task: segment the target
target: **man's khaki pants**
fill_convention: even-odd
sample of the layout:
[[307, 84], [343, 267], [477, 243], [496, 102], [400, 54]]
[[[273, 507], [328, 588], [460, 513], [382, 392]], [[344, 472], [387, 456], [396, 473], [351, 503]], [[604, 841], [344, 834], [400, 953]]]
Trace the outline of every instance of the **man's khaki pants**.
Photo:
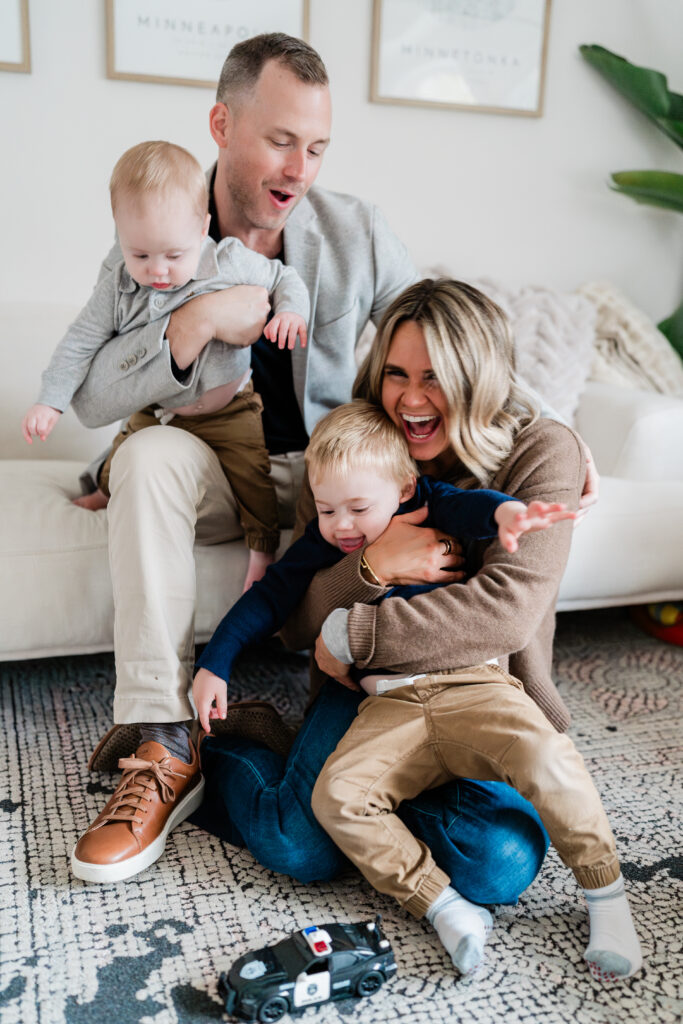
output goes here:
[[[120, 446], [112, 462], [110, 477], [111, 500], [108, 506], [109, 549], [115, 611], [114, 636], [116, 671], [114, 721], [118, 723], [166, 722], [184, 721], [195, 717], [189, 697], [194, 665], [194, 621], [196, 601], [194, 543], [217, 544], [242, 537], [234, 496], [216, 454], [197, 436], [169, 425], [137, 431]], [[291, 527], [304, 470], [302, 453], [271, 457], [271, 474], [276, 488], [281, 527]]]
[[450, 672], [430, 674], [381, 696], [370, 696], [361, 704], [358, 716], [327, 761], [313, 790], [312, 805], [315, 815], [330, 836], [377, 890], [395, 897], [408, 911], [420, 918], [449, 883], [449, 877], [437, 867], [428, 848], [413, 836], [394, 812], [401, 802], [457, 777], [508, 782], [535, 806], [563, 862], [570, 867], [582, 887], [595, 888], [614, 882], [620, 871], [613, 837], [602, 804], [578, 751], [568, 736], [556, 732], [535, 703], [524, 692], [519, 682], [492, 664]]

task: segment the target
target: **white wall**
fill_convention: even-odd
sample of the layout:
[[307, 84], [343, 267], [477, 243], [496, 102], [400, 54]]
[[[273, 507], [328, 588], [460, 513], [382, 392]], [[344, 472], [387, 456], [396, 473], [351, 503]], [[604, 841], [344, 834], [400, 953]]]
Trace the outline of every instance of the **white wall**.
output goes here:
[[[671, 87], [683, 92], [679, 42], [683, 37], [682, 0], [554, 0], [551, 22], [544, 117], [537, 119], [371, 104], [368, 100], [372, 0], [311, 0], [311, 40], [328, 64], [334, 97], [333, 139], [319, 181], [326, 186], [377, 200], [421, 267], [443, 262], [460, 276], [491, 276], [509, 284], [538, 283], [567, 289], [597, 277], [613, 280], [655, 319], [670, 313], [683, 291], [683, 241], [679, 216], [636, 205], [606, 189], [607, 171], [645, 167], [681, 169], [680, 152], [615, 93], [578, 55], [579, 43], [599, 43], [632, 60], [667, 72]], [[86, 298], [114, 232], [108, 208], [107, 180], [114, 161], [126, 147], [145, 138], [167, 138], [189, 147], [207, 166], [214, 156], [206, 120], [213, 94], [207, 89], [111, 81], [105, 77], [104, 4], [99, 0], [30, 0], [33, 73], [29, 75], [0, 72], [0, 297], [13, 300], [35, 299], [80, 303]]]

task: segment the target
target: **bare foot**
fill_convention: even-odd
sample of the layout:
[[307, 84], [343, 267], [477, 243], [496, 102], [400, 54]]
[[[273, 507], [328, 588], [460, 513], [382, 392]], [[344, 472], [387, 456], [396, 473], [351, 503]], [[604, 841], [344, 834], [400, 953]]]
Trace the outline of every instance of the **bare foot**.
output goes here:
[[97, 490], [87, 495], [74, 499], [73, 504], [93, 511], [106, 508], [110, 499], [99, 489]]
[[269, 565], [273, 563], [275, 559], [275, 555], [271, 553], [255, 551], [250, 549], [248, 566], [243, 587], [242, 593], [245, 593], [252, 585], [263, 577]]

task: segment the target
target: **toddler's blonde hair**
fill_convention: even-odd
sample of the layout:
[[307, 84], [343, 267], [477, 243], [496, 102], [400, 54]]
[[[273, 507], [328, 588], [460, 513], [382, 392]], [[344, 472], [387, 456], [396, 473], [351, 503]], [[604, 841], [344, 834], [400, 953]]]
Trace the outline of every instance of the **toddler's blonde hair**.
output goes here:
[[370, 470], [383, 478], [392, 480], [401, 485], [418, 472], [409, 452], [407, 442], [398, 428], [391, 422], [382, 409], [362, 399], [357, 399], [333, 410], [320, 420], [313, 430], [304, 455], [310, 481], [314, 481], [324, 472], [344, 477], [354, 470], [363, 469]]
[[198, 216], [204, 218], [208, 209], [208, 192], [204, 173], [198, 162], [186, 149], [166, 141], [146, 141], [138, 144], [127, 150], [118, 160], [113, 170], [109, 184], [112, 210], [116, 217], [117, 204], [126, 199], [140, 199], [151, 194], [163, 195], [175, 189], [186, 193]]

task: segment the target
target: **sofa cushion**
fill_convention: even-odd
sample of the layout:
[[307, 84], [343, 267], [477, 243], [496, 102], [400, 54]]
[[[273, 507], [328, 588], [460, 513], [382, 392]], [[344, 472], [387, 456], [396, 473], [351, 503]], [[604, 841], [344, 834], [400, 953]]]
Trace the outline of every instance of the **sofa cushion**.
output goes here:
[[[0, 598], [0, 660], [7, 660], [113, 650], [113, 601], [108, 559], [106, 510], [92, 512], [73, 505], [72, 499], [80, 494], [78, 478], [84, 467], [81, 462], [61, 460], [0, 460], [0, 577], [4, 582]], [[195, 623], [197, 641], [207, 641], [225, 612], [239, 598], [249, 557], [242, 538], [228, 543], [195, 547], [198, 596]], [[288, 545], [292, 531], [283, 531], [281, 551]]]
[[0, 648], [5, 658], [32, 656], [101, 650], [111, 648], [113, 612], [107, 548], [106, 511], [91, 512], [72, 505], [72, 498], [80, 494], [78, 477], [82, 463], [57, 460], [1, 460], [0, 465], [0, 553], [2, 577], [6, 582], [2, 595]]

